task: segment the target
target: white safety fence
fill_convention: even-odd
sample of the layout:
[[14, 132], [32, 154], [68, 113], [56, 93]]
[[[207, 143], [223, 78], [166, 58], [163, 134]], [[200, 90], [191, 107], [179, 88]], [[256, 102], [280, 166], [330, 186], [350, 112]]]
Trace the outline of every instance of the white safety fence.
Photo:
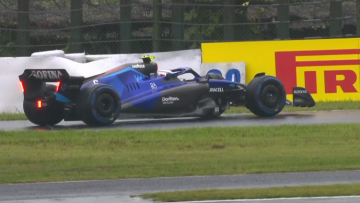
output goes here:
[[143, 55], [151, 55], [155, 56], [154, 61], [159, 65], [159, 69], [166, 70], [179, 67], [190, 67], [203, 76], [210, 70], [214, 72], [221, 72], [223, 76], [229, 79], [236, 80], [245, 84], [245, 62], [229, 63], [201, 64], [201, 49], [195, 49], [193, 50], [188, 50], [168, 52], [133, 54], [96, 55], [85, 55], [84, 53], [66, 54], [60, 50], [33, 53], [31, 57], [8, 57], [0, 58], [0, 113], [9, 112], [23, 112], [22, 105], [23, 97], [18, 76], [22, 74], [25, 69], [66, 69], [71, 76], [82, 76], [87, 77], [98, 74], [125, 63], [138, 62], [143, 60], [139, 58]]

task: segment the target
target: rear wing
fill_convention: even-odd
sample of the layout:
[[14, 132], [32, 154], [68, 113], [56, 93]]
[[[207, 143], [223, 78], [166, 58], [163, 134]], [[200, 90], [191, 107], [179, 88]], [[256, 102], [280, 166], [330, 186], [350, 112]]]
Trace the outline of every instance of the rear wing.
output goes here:
[[30, 100], [34, 99], [38, 99], [44, 97], [44, 92], [46, 92], [46, 82], [52, 83], [56, 83], [56, 91], [69, 98], [73, 98], [81, 87], [85, 79], [84, 77], [70, 76], [68, 72], [64, 69], [25, 69], [23, 74], [19, 75], [20, 84], [24, 95], [24, 99]]
[[68, 73], [65, 69], [25, 69], [22, 75], [19, 75], [19, 79], [22, 81], [31, 80], [40, 80], [44, 82], [55, 82], [66, 81], [70, 79], [70, 75]]

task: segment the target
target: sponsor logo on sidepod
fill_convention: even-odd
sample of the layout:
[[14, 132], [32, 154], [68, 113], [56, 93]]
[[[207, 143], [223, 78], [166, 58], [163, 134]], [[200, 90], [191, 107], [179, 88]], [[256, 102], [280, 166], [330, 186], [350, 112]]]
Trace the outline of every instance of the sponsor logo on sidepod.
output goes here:
[[217, 88], [210, 88], [210, 92], [224, 92], [223, 88], [219, 87]]
[[163, 104], [172, 104], [176, 101], [179, 101], [179, 98], [177, 97], [173, 97], [169, 96], [171, 97], [162, 97], [162, 100]]

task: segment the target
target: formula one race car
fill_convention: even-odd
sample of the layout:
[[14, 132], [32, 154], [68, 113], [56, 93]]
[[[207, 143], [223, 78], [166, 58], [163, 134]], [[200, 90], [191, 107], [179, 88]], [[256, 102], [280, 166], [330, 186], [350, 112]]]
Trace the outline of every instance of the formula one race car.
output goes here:
[[[278, 78], [260, 73], [253, 78], [248, 85], [226, 80], [219, 74], [210, 73], [202, 77], [189, 67], [182, 67], [170, 70], [158, 70], [158, 65], [151, 61], [152, 56], [142, 57], [143, 63], [130, 63], [121, 65], [101, 74], [86, 78], [70, 76], [65, 69], [26, 69], [19, 77], [24, 96], [23, 105], [24, 113], [31, 122], [40, 126], [53, 126], [62, 121], [82, 121], [90, 126], [103, 126], [111, 124], [122, 114], [131, 114], [139, 116], [158, 117], [193, 117], [216, 118], [231, 106], [244, 106], [257, 116], [264, 117], [274, 116], [283, 110], [285, 104], [300, 107], [311, 107], [315, 105], [315, 101], [305, 88], [293, 87], [293, 102], [287, 101], [284, 85]], [[194, 77], [188, 79], [180, 79], [185, 74], [190, 74]], [[56, 81], [57, 85], [47, 84]]]

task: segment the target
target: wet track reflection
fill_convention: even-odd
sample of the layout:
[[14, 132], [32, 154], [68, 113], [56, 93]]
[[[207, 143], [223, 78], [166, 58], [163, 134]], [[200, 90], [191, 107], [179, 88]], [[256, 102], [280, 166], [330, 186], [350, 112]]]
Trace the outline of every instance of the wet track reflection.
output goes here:
[[215, 119], [189, 118], [160, 118], [154, 119], [150, 118], [146, 119], [135, 119], [137, 118], [126, 119], [122, 118], [118, 120], [111, 125], [106, 127], [90, 127], [79, 121], [63, 122], [53, 127], [38, 127], [28, 121], [6, 121], [0, 122], [0, 130], [62, 130], [67, 129], [86, 130], [84, 129], [93, 130], [104, 130], [123, 129], [130, 130], [137, 129], [141, 130], [150, 129], [168, 129], [194, 127], [227, 126], [243, 126], [266, 125], [299, 124], [321, 123], [327, 120], [329, 115], [321, 115], [313, 113], [283, 113], [271, 118], [262, 118], [248, 114], [227, 114]]
[[307, 124], [339, 123], [360, 123], [360, 111], [328, 111], [326, 112], [307, 112], [287, 113], [283, 113], [271, 118], [262, 118], [249, 114], [226, 114], [216, 119], [184, 118], [142, 119], [130, 118], [132, 119], [126, 119], [122, 118], [118, 120], [111, 125], [106, 127], [90, 127], [79, 121], [63, 122], [52, 128], [50, 127], [41, 128], [36, 126], [28, 121], [6, 121], [0, 122], [0, 130], [62, 130], [66, 129], [85, 130], [85, 129], [92, 130], [110, 130], [117, 129], [132, 130], [136, 129], [140, 130], [151, 129], [168, 129], [192, 127], [229, 126], [246, 126], [273, 125], [296, 124], [302, 125]]

